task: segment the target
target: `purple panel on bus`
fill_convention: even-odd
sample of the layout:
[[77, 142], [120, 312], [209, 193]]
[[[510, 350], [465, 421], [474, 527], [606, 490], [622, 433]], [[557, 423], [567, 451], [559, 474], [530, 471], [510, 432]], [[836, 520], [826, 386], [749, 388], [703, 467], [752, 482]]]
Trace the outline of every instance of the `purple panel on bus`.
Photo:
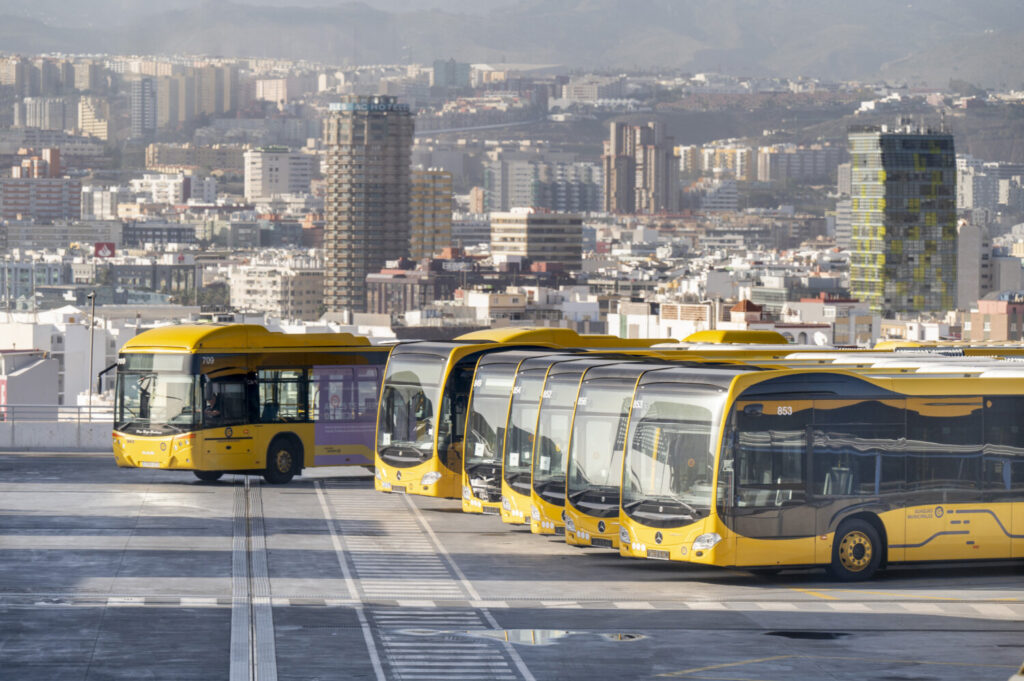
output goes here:
[[[344, 447], [346, 451], [317, 456], [317, 465], [372, 464], [377, 406], [383, 370], [383, 366], [314, 366], [310, 399], [315, 422], [315, 443], [317, 447]], [[365, 453], [352, 452], [352, 446], [366, 447]]]

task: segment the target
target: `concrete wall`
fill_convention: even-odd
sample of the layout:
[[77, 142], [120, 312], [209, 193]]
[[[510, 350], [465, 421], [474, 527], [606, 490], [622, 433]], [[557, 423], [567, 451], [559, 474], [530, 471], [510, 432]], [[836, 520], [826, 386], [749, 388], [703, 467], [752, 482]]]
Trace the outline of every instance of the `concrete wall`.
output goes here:
[[45, 421], [19, 421], [15, 422], [0, 422], [0, 451], [111, 451], [112, 423], [88, 423]]

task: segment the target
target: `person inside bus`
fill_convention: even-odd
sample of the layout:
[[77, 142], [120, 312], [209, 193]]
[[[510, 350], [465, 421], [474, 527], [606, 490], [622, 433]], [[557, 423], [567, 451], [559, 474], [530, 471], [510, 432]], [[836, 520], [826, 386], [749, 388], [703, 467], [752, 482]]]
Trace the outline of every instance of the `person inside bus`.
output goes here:
[[415, 421], [414, 432], [417, 440], [425, 439], [433, 434], [432, 421], [432, 414], [433, 410], [431, 402], [421, 391], [413, 398], [412, 409]]
[[221, 414], [221, 403], [219, 394], [211, 394], [207, 396], [204, 411], [204, 417], [207, 423], [213, 424], [220, 420]]

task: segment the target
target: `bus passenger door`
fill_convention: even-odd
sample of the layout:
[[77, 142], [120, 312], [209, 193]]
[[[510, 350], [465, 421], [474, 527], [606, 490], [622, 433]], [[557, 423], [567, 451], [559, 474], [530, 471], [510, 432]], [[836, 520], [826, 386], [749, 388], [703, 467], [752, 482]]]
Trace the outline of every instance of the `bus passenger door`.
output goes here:
[[732, 527], [738, 535], [736, 549], [737, 565], [809, 564], [813, 562], [815, 513], [807, 499], [807, 430], [811, 422], [811, 402], [807, 400], [738, 402], [735, 421], [737, 425], [735, 463], [737, 483]]
[[247, 397], [245, 376], [240, 375], [211, 378], [204, 375], [204, 403], [203, 422], [204, 430], [202, 467], [207, 470], [245, 470], [255, 467], [253, 450], [254, 430], [249, 424], [249, 406]]

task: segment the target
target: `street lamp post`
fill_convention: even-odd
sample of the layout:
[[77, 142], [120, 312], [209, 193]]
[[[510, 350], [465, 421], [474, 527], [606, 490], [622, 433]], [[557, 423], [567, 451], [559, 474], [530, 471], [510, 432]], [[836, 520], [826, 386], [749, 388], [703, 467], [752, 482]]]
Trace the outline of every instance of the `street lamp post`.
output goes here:
[[89, 421], [92, 422], [92, 400], [93, 388], [92, 384], [93, 366], [93, 357], [95, 313], [95, 292], [90, 292], [87, 297], [91, 303], [91, 309], [89, 327], [89, 362], [88, 385], [88, 410]]

